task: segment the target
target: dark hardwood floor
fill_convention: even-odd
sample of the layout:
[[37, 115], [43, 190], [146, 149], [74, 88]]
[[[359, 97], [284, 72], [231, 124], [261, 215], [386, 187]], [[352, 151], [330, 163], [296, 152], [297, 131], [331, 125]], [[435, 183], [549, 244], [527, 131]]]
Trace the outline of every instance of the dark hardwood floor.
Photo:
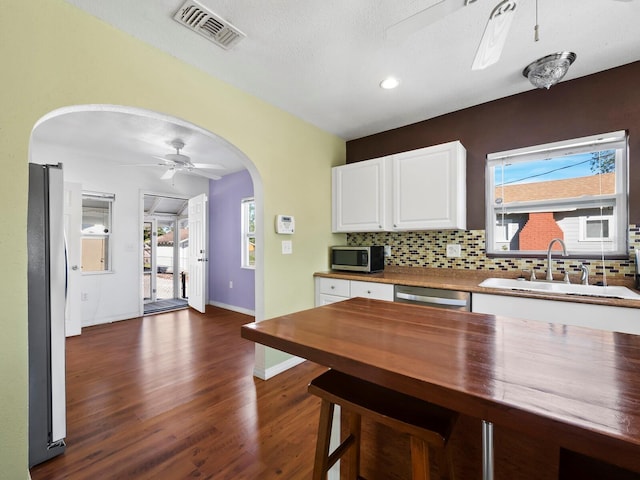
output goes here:
[[[184, 310], [83, 329], [82, 336], [67, 339], [67, 448], [66, 453], [31, 469], [32, 480], [137, 479], [179, 480], [191, 478], [225, 480], [311, 479], [320, 400], [307, 392], [307, 383], [326, 369], [307, 361], [265, 382], [253, 377], [254, 344], [240, 337], [240, 325], [253, 321], [252, 317], [209, 306], [206, 314]], [[532, 439], [505, 429], [496, 429], [496, 480], [554, 480], [558, 478], [559, 450], [552, 442]], [[408, 441], [387, 428], [364, 421], [363, 474], [368, 480], [410, 479]], [[476, 480], [481, 478], [480, 421], [464, 416], [459, 419], [451, 439], [457, 480]], [[568, 473], [564, 478], [609, 480], [619, 478], [615, 475], [576, 476]]]
[[320, 399], [306, 393], [306, 385], [325, 368], [306, 362], [266, 382], [253, 378], [254, 344], [240, 337], [240, 325], [253, 321], [252, 317], [209, 306], [206, 314], [184, 310], [83, 329], [82, 336], [67, 339], [67, 449], [64, 454], [31, 469], [32, 480], [59, 479], [232, 479], [311, 478]]

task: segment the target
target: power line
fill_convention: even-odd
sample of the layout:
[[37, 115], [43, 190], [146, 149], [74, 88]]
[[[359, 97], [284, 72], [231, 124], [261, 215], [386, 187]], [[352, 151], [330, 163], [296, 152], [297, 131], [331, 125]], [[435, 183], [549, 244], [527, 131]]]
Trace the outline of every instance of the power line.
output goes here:
[[498, 187], [523, 181], [529, 179], [542, 176], [547, 175], [554, 172], [570, 168], [586, 163], [591, 162], [591, 159], [589, 159], [584, 161], [576, 163], [577, 164], [568, 165], [554, 169], [541, 173], [529, 176], [514, 180], [509, 181], [495, 185]]

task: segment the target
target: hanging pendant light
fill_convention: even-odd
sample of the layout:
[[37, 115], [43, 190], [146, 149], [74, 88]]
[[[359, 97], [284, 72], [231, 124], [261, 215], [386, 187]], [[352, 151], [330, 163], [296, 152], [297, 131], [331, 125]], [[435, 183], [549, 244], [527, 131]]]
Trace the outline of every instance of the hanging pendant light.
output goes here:
[[566, 74], [570, 65], [575, 61], [577, 55], [572, 52], [560, 52], [543, 57], [529, 64], [522, 72], [525, 77], [537, 88], [544, 88], [548, 89], [560, 81]]

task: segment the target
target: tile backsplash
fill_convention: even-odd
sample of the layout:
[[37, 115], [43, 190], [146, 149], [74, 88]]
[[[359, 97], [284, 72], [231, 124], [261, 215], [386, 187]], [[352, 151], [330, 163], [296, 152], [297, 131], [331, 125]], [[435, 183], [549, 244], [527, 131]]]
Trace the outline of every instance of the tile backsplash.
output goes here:
[[[546, 271], [546, 258], [490, 258], [485, 255], [485, 230], [436, 230], [432, 231], [353, 233], [347, 235], [347, 243], [352, 246], [371, 245], [390, 245], [392, 255], [386, 259], [386, 266], [392, 266], [465, 269], [469, 270], [491, 270], [520, 272], [524, 269], [535, 269], [537, 273]], [[633, 277], [635, 273], [635, 262], [633, 253], [635, 249], [640, 249], [640, 227], [636, 225], [629, 225], [629, 258], [622, 260], [604, 260], [604, 266], [607, 277]], [[593, 260], [567, 259], [554, 255], [554, 271], [558, 272], [568, 268], [570, 274], [579, 273], [581, 263], [590, 267], [591, 275], [602, 275], [602, 260]], [[446, 244], [460, 244], [462, 257], [452, 258], [446, 256]]]

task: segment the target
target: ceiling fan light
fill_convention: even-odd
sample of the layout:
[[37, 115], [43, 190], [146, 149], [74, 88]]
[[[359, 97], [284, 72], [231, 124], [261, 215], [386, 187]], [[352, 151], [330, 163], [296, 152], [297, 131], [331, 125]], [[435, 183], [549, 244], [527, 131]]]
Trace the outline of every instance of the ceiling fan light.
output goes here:
[[398, 79], [394, 77], [388, 77], [386, 78], [380, 82], [380, 87], [387, 90], [391, 89], [395, 89], [399, 84], [400, 83]]
[[169, 168], [169, 169], [165, 171], [165, 172], [161, 177], [162, 180], [167, 180], [172, 179], [176, 172], [176, 169], [174, 168]]
[[543, 57], [529, 64], [522, 72], [524, 77], [528, 78], [532, 85], [538, 88], [543, 88], [548, 89], [560, 81], [566, 74], [570, 66], [575, 60], [577, 56], [574, 52], [560, 52]]

